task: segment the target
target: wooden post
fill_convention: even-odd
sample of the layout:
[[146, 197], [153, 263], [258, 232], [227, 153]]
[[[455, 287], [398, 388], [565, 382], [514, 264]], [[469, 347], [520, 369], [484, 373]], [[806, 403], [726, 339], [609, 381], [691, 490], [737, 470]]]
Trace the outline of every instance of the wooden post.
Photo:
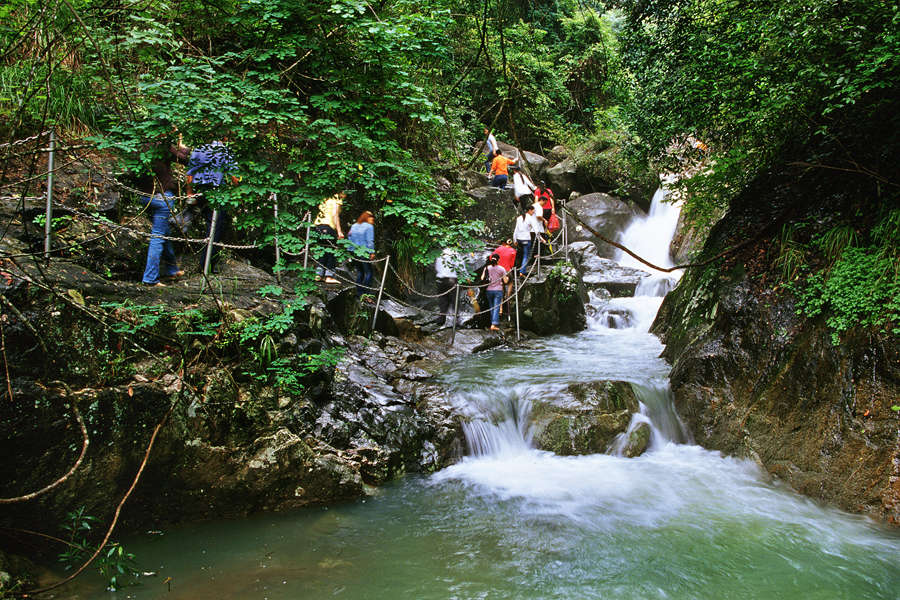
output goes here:
[[207, 246], [203, 272], [205, 276], [209, 275], [210, 266], [216, 229], [216, 224], [219, 212], [218, 209], [213, 209], [209, 230], [208, 246]]
[[381, 282], [375, 306], [373, 316], [372, 327], [372, 331], [374, 334], [375, 326], [385, 283], [389, 265], [389, 254], [385, 258], [384, 268]]
[[272, 196], [274, 203], [274, 216], [276, 231], [274, 240], [275, 244], [275, 262], [276, 267], [275, 276], [277, 282], [280, 286], [281, 282], [280, 263], [281, 258], [278, 234], [280, 229], [279, 223], [278, 204], [277, 193], [273, 193]]
[[455, 342], [455, 337], [457, 325], [458, 317], [458, 311], [459, 289], [459, 284], [457, 283], [454, 289], [455, 293], [454, 306], [454, 316], [451, 336], [450, 343], [451, 347]]
[[520, 326], [519, 313], [518, 290], [518, 270], [515, 270], [514, 275], [514, 287], [516, 319], [516, 337], [517, 343], [520, 339]]
[[49, 262], [51, 247], [52, 223], [52, 200], [54, 169], [55, 141], [55, 131], [51, 127], [49, 137], [49, 145], [48, 166], [47, 185], [45, 223], [44, 258]]

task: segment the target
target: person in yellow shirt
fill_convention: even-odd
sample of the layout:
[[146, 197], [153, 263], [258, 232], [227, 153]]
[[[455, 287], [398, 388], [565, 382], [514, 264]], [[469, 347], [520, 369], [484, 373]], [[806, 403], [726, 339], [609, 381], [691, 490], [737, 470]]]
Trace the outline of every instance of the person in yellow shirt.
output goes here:
[[494, 154], [494, 158], [491, 165], [489, 176], [492, 177], [491, 184], [493, 187], [504, 188], [508, 180], [508, 169], [509, 165], [516, 163], [518, 159], [511, 159], [502, 155], [500, 149], [496, 149]]
[[[334, 248], [334, 240], [341, 239], [345, 237], [341, 227], [340, 216], [342, 205], [347, 196], [347, 192], [343, 191], [323, 200], [320, 204], [318, 213], [313, 224], [315, 230], [321, 237], [326, 239], [326, 245]], [[327, 252], [322, 257], [317, 272], [316, 280], [321, 281], [323, 276], [326, 284], [340, 284], [338, 280], [334, 278], [334, 271], [336, 263], [336, 258], [333, 252]]]

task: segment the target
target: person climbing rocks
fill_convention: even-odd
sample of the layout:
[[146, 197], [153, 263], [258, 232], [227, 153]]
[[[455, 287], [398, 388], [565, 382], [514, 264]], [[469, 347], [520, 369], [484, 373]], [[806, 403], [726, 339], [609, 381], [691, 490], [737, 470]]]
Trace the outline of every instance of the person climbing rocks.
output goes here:
[[490, 173], [492, 161], [495, 154], [495, 151], [499, 149], [496, 139], [490, 130], [486, 126], [484, 129], [484, 134], [486, 137], [484, 144], [485, 154], [485, 168], [486, 172]]
[[[335, 241], [345, 237], [340, 222], [340, 214], [343, 203], [347, 196], [347, 191], [342, 191], [323, 200], [319, 205], [317, 215], [313, 223], [314, 228], [325, 245], [331, 249], [335, 248]], [[336, 257], [333, 250], [329, 250], [322, 256], [321, 261], [317, 269], [316, 281], [322, 281], [323, 277], [326, 284], [340, 284], [338, 280], [334, 278], [334, 271], [336, 264]]]
[[435, 266], [438, 300], [438, 307], [440, 314], [438, 322], [444, 321], [444, 326], [451, 326], [454, 317], [449, 313], [451, 304], [454, 300], [452, 291], [458, 283], [458, 274], [461, 270], [462, 260], [458, 253], [451, 248], [445, 248], [435, 261]]
[[360, 253], [365, 253], [367, 260], [361, 260], [355, 257], [352, 261], [357, 270], [356, 284], [358, 297], [371, 292], [370, 285], [373, 278], [373, 269], [370, 261], [374, 260], [374, 214], [369, 211], [363, 211], [348, 232], [348, 239], [355, 246], [355, 250]]
[[540, 254], [545, 255], [547, 250], [551, 250], [549, 237], [547, 233], [547, 225], [548, 221], [543, 217], [543, 207], [541, 201], [535, 198], [533, 203], [535, 228], [534, 226], [534, 240], [535, 248], [534, 255]]
[[515, 200], [514, 201], [514, 207], [520, 214], [525, 212], [525, 207], [521, 202], [521, 198], [527, 195], [534, 193], [537, 187], [525, 173], [518, 167], [514, 166], [510, 168], [513, 172], [512, 180]]
[[495, 254], [490, 257], [489, 262], [482, 275], [482, 280], [488, 280], [486, 292], [490, 309], [491, 319], [490, 331], [499, 331], [500, 317], [500, 310], [503, 298], [503, 288], [505, 283], [508, 283], [507, 270], [499, 265], [499, 256]]
[[511, 159], [504, 156], [499, 149], [497, 149], [489, 172], [489, 177], [492, 177], [491, 182], [492, 187], [503, 188], [506, 186], [508, 179], [508, 169], [509, 165], [516, 163], [518, 159]]
[[528, 204], [526, 208], [526, 212], [517, 216], [513, 236], [517, 245], [519, 260], [519, 272], [522, 277], [526, 276], [526, 270], [529, 258], [529, 254], [532, 243], [532, 236], [535, 231], [538, 224], [535, 219], [534, 214], [534, 204]]
[[[148, 171], [137, 176], [136, 187], [145, 195], [141, 197], [151, 221], [151, 231], [142, 283], [148, 286], [164, 286], [160, 279], [174, 279], [185, 274], [178, 266], [172, 241], [162, 239], [169, 234], [172, 200], [177, 190], [177, 182], [172, 169], [172, 162], [185, 163], [191, 154], [189, 148], [175, 141], [172, 137], [176, 130], [167, 122], [161, 125], [167, 131], [145, 147], [144, 151], [152, 156]], [[159, 274], [162, 265], [163, 275]]]
[[[240, 181], [236, 174], [237, 166], [232, 155], [224, 139], [214, 141], [195, 148], [189, 156], [187, 174], [187, 190], [188, 196], [196, 199], [206, 223], [206, 236], [213, 229], [213, 243], [220, 242], [230, 224], [230, 215], [215, 201], [214, 192], [228, 179], [233, 186]], [[213, 246], [210, 262], [211, 272], [218, 272], [218, 259], [221, 247]], [[205, 253], [201, 259], [200, 270], [203, 271], [205, 264]]]
[[537, 200], [540, 201], [542, 208], [542, 215], [545, 220], [549, 221], [550, 217], [556, 210], [556, 205], [554, 196], [552, 190], [546, 185], [545, 181], [542, 180], [535, 191], [534, 195]]

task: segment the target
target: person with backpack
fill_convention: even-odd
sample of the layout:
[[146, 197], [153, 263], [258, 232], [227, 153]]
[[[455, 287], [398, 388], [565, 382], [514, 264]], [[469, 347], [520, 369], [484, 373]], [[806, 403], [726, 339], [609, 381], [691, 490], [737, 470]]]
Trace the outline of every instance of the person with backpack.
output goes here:
[[543, 218], [549, 222], [550, 217], [555, 211], [555, 199], [552, 190], [546, 186], [546, 183], [542, 180], [534, 193], [535, 197], [541, 204]]
[[[340, 218], [341, 209], [344, 201], [348, 195], [346, 191], [342, 191], [325, 199], [319, 204], [318, 212], [313, 224], [315, 230], [324, 241], [327, 247], [334, 248], [336, 240], [345, 238], [341, 227]], [[336, 263], [336, 257], [333, 251], [328, 251], [322, 257], [321, 263], [317, 268], [316, 282], [324, 279], [325, 284], [340, 284], [339, 280], [334, 278]]]
[[[493, 251], [492, 255], [498, 256], [498, 264], [504, 268], [509, 274], [515, 267], [516, 251], [513, 247], [513, 240], [507, 239]], [[512, 293], [513, 281], [508, 281], [506, 287], [504, 297], [509, 297]], [[503, 314], [502, 306], [499, 314]]]
[[[196, 148], [192, 151], [188, 161], [187, 180], [187, 188], [188, 196], [194, 196], [201, 201], [201, 212], [206, 221], [206, 235], [210, 236], [210, 231], [214, 230], [212, 242], [219, 243], [230, 223], [230, 215], [219, 206], [214, 206], [214, 191], [222, 185], [228, 177], [232, 185], [239, 182], [239, 178], [234, 174], [237, 170], [237, 166], [230, 151], [224, 141], [214, 141]], [[220, 247], [214, 245], [210, 261], [210, 267], [213, 272], [217, 272], [217, 265]], [[202, 273], [205, 260], [204, 254], [200, 267]], [[213, 218], [216, 222], [213, 230]]]

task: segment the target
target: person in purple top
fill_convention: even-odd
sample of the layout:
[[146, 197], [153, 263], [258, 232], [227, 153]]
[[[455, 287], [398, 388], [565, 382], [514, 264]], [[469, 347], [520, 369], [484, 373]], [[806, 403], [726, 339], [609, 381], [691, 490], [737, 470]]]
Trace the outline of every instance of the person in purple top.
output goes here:
[[[215, 141], [198, 147], [192, 151], [188, 161], [187, 178], [189, 195], [198, 194], [203, 201], [202, 212], [207, 224], [206, 232], [208, 236], [212, 223], [214, 210], [210, 203], [209, 192], [221, 186], [228, 177], [233, 185], [240, 180], [233, 174], [237, 171], [237, 165], [234, 160], [233, 155], [223, 141]], [[216, 207], [217, 211], [213, 241], [217, 243], [221, 240], [230, 221], [228, 214], [220, 207]], [[214, 245], [211, 261], [211, 268], [214, 272], [220, 248]]]
[[491, 314], [491, 331], [499, 331], [500, 315], [500, 309], [503, 296], [503, 286], [508, 280], [506, 269], [499, 265], [499, 257], [495, 254], [490, 257], [489, 263], [482, 276], [482, 280], [487, 279], [489, 282], [486, 290], [486, 294], [489, 302]]

